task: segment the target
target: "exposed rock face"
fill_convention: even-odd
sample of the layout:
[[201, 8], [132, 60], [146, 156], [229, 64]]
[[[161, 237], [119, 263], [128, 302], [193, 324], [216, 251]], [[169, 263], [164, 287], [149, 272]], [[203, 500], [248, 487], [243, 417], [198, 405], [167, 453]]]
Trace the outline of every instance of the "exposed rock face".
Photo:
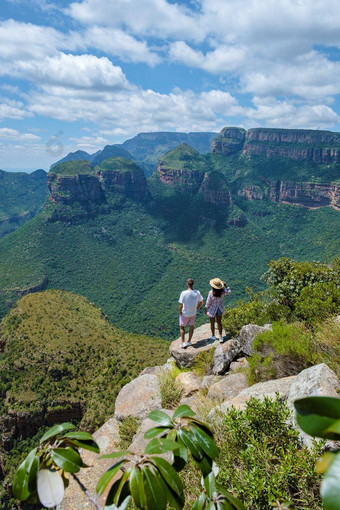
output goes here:
[[276, 202], [298, 205], [310, 208], [314, 208], [326, 206], [330, 206], [340, 211], [340, 188], [337, 184], [317, 183], [319, 184], [306, 182], [300, 183], [275, 181], [277, 182], [271, 182], [269, 196], [270, 199]]
[[69, 205], [75, 202], [85, 203], [83, 202], [101, 202], [104, 198], [103, 191], [97, 176], [93, 175], [76, 175], [72, 176], [64, 175], [59, 175], [52, 173], [48, 173], [48, 186], [50, 190], [52, 201]]
[[245, 198], [248, 200], [262, 200], [265, 198], [265, 194], [263, 190], [260, 186], [256, 185], [249, 185], [243, 188], [242, 188], [237, 191], [237, 195], [240, 197]]
[[137, 418], [144, 419], [152, 409], [161, 409], [161, 398], [159, 382], [157, 375], [145, 374], [133, 380], [122, 388], [116, 399], [114, 418], [121, 420], [129, 416], [133, 416]]
[[217, 375], [225, 373], [228, 369], [232, 361], [239, 355], [241, 351], [239, 342], [236, 340], [229, 340], [223, 344], [219, 344], [214, 353], [214, 359], [213, 374]]
[[225, 127], [220, 133], [217, 138], [212, 141], [211, 152], [213, 154], [219, 154], [228, 155], [233, 154], [242, 150], [245, 140], [246, 132], [244, 129], [235, 127]]
[[201, 171], [188, 169], [176, 169], [166, 166], [166, 162], [160, 161], [157, 168], [161, 181], [167, 185], [173, 186], [180, 191], [183, 191], [188, 193], [193, 194], [197, 193], [200, 186], [203, 180], [204, 175]]
[[250, 356], [254, 353], [252, 348], [253, 342], [257, 335], [263, 332], [271, 329], [271, 325], [267, 324], [263, 327], [252, 324], [248, 324], [250, 325], [243, 326], [240, 332], [239, 339], [239, 348], [241, 353], [242, 351], [245, 355]]
[[170, 344], [170, 353], [175, 360], [178, 366], [182, 368], [186, 368], [191, 366], [193, 362], [197, 355], [201, 352], [208, 351], [213, 348], [213, 349], [220, 345], [218, 341], [211, 342], [209, 339], [211, 335], [210, 322], [209, 324], [205, 324], [200, 327], [195, 329], [192, 341], [192, 346], [185, 349], [180, 347], [181, 341], [180, 337]]
[[243, 389], [248, 387], [247, 379], [245, 375], [241, 373], [236, 373], [227, 375], [221, 379], [221, 380], [210, 386], [208, 393], [208, 397], [216, 400], [223, 401], [231, 399], [240, 393]]
[[146, 179], [142, 170], [139, 172], [132, 172], [128, 171], [123, 173], [116, 171], [107, 171], [103, 172], [99, 171], [97, 173], [101, 187], [105, 195], [109, 192], [122, 194], [130, 198], [140, 200], [144, 198], [147, 192], [147, 184]]
[[202, 383], [202, 377], [192, 372], [182, 372], [176, 377], [176, 381], [180, 386], [182, 390], [181, 392], [183, 397], [187, 397], [191, 395], [195, 392], [201, 389]]
[[219, 174], [218, 172], [214, 172], [209, 174], [205, 173], [203, 182], [200, 187], [199, 192], [203, 197], [205, 202], [218, 205], [227, 207], [227, 206], [231, 205], [231, 196], [230, 192], [227, 187], [226, 182], [222, 174]]

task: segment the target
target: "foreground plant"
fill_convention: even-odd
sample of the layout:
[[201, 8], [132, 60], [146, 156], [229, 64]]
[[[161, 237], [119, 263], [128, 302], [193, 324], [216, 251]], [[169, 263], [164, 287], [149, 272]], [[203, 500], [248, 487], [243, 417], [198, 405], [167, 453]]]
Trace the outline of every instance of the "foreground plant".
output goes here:
[[99, 447], [88, 432], [77, 431], [71, 422], [53, 426], [41, 439], [39, 446], [32, 450], [16, 471], [12, 488], [13, 494], [17, 499], [31, 503], [41, 502], [46, 508], [52, 508], [61, 503], [64, 496], [64, 491], [69, 483], [67, 472], [77, 479], [75, 473], [79, 472], [81, 468], [87, 467], [83, 462], [79, 453], [79, 448], [99, 453]]
[[[297, 400], [294, 404], [297, 414], [297, 421], [301, 429], [309, 435], [321, 438], [340, 441], [340, 399], [331, 397], [319, 397], [309, 397]], [[340, 449], [336, 451], [329, 451], [323, 455], [318, 462], [316, 467], [318, 472], [324, 474], [320, 491], [321, 496], [325, 510], [339, 510], [340, 506]]]

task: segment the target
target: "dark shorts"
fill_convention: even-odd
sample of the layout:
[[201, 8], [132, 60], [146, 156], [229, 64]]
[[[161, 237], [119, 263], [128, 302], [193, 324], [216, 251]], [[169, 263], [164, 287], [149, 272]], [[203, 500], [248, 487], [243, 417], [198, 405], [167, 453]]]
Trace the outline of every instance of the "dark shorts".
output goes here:
[[219, 309], [218, 309], [215, 315], [215, 317], [219, 317], [223, 315], [221, 310]]

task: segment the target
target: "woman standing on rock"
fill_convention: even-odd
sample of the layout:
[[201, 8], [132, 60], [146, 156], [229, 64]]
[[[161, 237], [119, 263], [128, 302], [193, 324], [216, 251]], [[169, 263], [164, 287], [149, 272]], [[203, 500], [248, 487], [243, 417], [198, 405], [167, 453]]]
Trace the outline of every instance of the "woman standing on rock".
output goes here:
[[213, 278], [209, 283], [212, 288], [209, 292], [205, 307], [205, 313], [209, 316], [212, 335], [209, 339], [213, 341], [217, 339], [215, 336], [215, 317], [217, 320], [219, 335], [219, 340], [221, 344], [223, 342], [222, 329], [222, 316], [224, 312], [224, 305], [223, 301], [225, 295], [231, 292], [230, 288], [225, 285], [227, 284], [218, 278]]

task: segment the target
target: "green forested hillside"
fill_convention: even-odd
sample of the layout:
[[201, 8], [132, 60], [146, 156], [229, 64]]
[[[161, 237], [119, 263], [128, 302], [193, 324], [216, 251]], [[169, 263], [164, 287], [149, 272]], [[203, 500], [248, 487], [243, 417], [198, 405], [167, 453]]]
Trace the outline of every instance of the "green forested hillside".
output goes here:
[[30, 174], [22, 172], [6, 172], [0, 169], [0, 237], [6, 235], [31, 218], [41, 209], [48, 195], [47, 180], [46, 172], [42, 170], [38, 170]]
[[0, 387], [0, 419], [11, 411], [11, 415], [27, 411], [40, 416], [41, 425], [50, 420], [49, 415], [64, 412], [78, 404], [81, 410], [79, 418], [84, 426], [94, 428], [113, 415], [115, 398], [121, 387], [138, 374], [147, 366], [164, 363], [168, 354], [168, 347], [166, 342], [141, 335], [131, 335], [112, 326], [100, 309], [81, 296], [73, 293], [55, 290], [30, 294], [21, 299], [0, 324], [0, 343], [2, 350], [0, 361], [1, 380]]
[[[262, 288], [261, 274], [265, 271], [269, 260], [285, 255], [299, 260], [308, 259], [324, 260], [339, 253], [340, 214], [329, 207], [314, 210], [264, 201], [247, 201], [239, 198], [238, 204], [247, 215], [248, 223], [243, 227], [229, 226], [224, 210], [220, 211], [220, 222], [213, 228], [207, 220], [215, 212], [198, 197], [189, 197], [184, 193], [171, 194], [167, 188], [168, 196], [161, 196], [162, 182], [152, 188], [155, 198], [149, 205], [127, 199], [109, 214], [98, 215], [80, 224], [47, 221], [47, 213], [41, 214], [0, 242], [0, 287], [3, 291], [0, 296], [2, 314], [6, 313], [11, 302], [16, 301], [20, 291], [37, 284], [48, 276], [48, 287], [74, 291], [87, 297], [103, 309], [113, 323], [129, 331], [141, 332], [172, 339], [178, 330], [178, 298], [188, 276], [195, 278], [196, 285], [206, 298], [209, 288], [209, 280], [216, 275], [225, 279], [232, 290], [230, 303], [244, 296], [245, 287], [250, 286], [257, 290]], [[198, 317], [198, 323], [205, 320], [201, 311]]]

